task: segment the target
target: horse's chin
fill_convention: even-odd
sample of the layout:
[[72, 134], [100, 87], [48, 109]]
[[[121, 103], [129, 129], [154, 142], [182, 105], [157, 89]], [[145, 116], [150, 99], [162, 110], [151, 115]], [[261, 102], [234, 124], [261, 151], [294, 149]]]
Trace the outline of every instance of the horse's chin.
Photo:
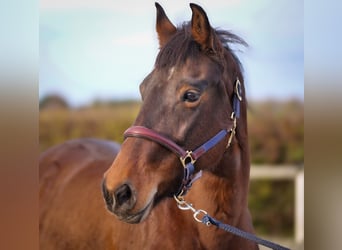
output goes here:
[[127, 213], [123, 214], [116, 214], [117, 218], [122, 221], [128, 223], [132, 224], [136, 224], [141, 222], [145, 220], [150, 213], [152, 208], [153, 208], [154, 201], [152, 198], [149, 203], [142, 209], [136, 213], [134, 214]]

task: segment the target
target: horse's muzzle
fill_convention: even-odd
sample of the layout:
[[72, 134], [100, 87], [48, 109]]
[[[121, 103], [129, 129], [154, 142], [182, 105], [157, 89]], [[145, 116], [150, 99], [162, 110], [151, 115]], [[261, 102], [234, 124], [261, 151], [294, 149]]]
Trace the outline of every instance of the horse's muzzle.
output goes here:
[[134, 193], [133, 190], [129, 184], [125, 183], [118, 187], [113, 191], [109, 191], [106, 187], [105, 182], [103, 182], [102, 185], [102, 191], [105, 202], [107, 206], [108, 210], [115, 214], [121, 214], [126, 213], [131, 209], [133, 208], [136, 202], [136, 198]]
[[144, 220], [150, 212], [153, 207], [154, 203], [154, 196], [156, 191], [152, 192], [151, 198], [147, 201], [144, 207], [138, 211], [134, 211], [136, 203], [136, 196], [134, 190], [129, 183], [125, 183], [116, 188], [114, 191], [110, 191], [106, 186], [103, 180], [102, 187], [102, 191], [104, 200], [108, 210], [115, 215], [119, 219], [125, 222], [130, 223], [138, 223]]

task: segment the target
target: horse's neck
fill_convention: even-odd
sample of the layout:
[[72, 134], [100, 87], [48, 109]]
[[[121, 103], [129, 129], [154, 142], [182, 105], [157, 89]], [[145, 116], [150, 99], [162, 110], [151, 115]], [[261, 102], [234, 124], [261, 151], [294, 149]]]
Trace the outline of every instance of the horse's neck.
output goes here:
[[193, 184], [193, 186], [185, 198], [197, 208], [195, 209], [201, 209], [205, 210], [213, 216], [217, 216], [219, 220], [221, 218], [225, 221], [230, 221], [235, 224], [237, 218], [239, 218], [239, 214], [247, 207], [247, 197], [249, 177], [249, 159], [244, 154], [249, 153], [241, 151], [237, 143], [235, 143], [230, 150], [226, 152], [217, 169], [220, 169], [215, 173], [204, 171], [202, 177]]
[[[221, 174], [204, 171], [201, 178], [194, 182], [192, 187], [184, 197], [185, 200], [193, 206], [196, 210], [200, 209], [204, 210], [213, 217], [225, 223], [250, 231], [247, 227], [241, 226], [241, 218], [245, 217], [247, 205], [246, 200], [247, 195], [246, 190], [246, 184], [242, 181], [247, 178], [241, 173], [246, 171], [246, 167], [249, 172], [249, 166], [243, 166], [243, 161], [235, 157], [241, 157], [241, 155], [233, 150], [228, 152], [222, 160], [218, 168], [222, 169]], [[166, 199], [153, 210], [149, 223], [145, 223], [144, 232], [148, 232], [151, 237], [160, 237], [164, 231], [159, 228], [169, 228], [172, 232], [173, 237], [165, 237], [163, 243], [166, 248], [173, 249], [172, 244], [177, 244], [173, 248], [177, 249], [182, 242], [183, 249], [227, 249], [227, 246], [231, 246], [235, 249], [241, 249], [231, 245], [233, 241], [239, 242], [234, 238], [232, 234], [227, 234], [225, 231], [209, 230], [201, 223], [196, 222], [193, 217], [191, 210], [185, 211], [178, 209], [176, 201], [172, 199]], [[234, 160], [229, 156], [234, 154]], [[181, 224], [182, 230], [177, 230]], [[242, 249], [252, 249], [247, 246]]]
[[[248, 175], [246, 181], [246, 171], [249, 170], [249, 166], [244, 166], [241, 159], [232, 160], [231, 157], [225, 157], [218, 167], [222, 170], [220, 175], [207, 171], [203, 171], [202, 177], [193, 183], [192, 187], [184, 198], [189, 203], [191, 203], [196, 210], [201, 209], [207, 212], [209, 215], [222, 222], [242, 229], [248, 231], [252, 231], [245, 222], [248, 217], [247, 203]], [[228, 245], [234, 249], [255, 249], [242, 245], [238, 247], [234, 245], [239, 239], [234, 238], [233, 234], [228, 234], [222, 230], [209, 230], [201, 223], [195, 221], [190, 211], [183, 211], [179, 210], [177, 214], [183, 218], [184, 229], [187, 224], [187, 230], [197, 236], [198, 244], [204, 249], [227, 249]], [[235, 244], [242, 244], [241, 242]]]

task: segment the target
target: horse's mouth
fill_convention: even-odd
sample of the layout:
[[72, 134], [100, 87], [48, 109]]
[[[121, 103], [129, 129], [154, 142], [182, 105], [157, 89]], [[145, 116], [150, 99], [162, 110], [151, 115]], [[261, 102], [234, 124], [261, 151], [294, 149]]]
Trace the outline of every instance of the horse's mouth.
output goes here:
[[149, 203], [141, 210], [138, 212], [134, 214], [125, 213], [121, 214], [116, 214], [117, 218], [124, 222], [132, 224], [136, 224], [142, 222], [149, 214], [153, 206], [154, 201], [152, 198]]

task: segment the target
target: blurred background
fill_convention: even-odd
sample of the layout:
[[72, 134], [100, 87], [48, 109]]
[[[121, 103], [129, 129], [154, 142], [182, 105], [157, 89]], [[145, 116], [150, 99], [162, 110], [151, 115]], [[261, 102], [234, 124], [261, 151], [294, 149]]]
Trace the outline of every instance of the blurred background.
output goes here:
[[[72, 138], [91, 137], [107, 139], [122, 142], [123, 131], [132, 125], [140, 106], [139, 85], [145, 76], [152, 70], [155, 58], [158, 52], [158, 44], [155, 32], [155, 12], [154, 1], [113, 1], [108, 0], [90, 1], [42, 0], [40, 6], [39, 37], [40, 66], [39, 79], [39, 150], [42, 151], [51, 146]], [[249, 202], [257, 234], [291, 247], [295, 249], [304, 249], [304, 196], [303, 192], [304, 146], [304, 5], [302, 1], [288, 0], [232, 1], [195, 1], [204, 8], [213, 27], [227, 29], [242, 37], [249, 44], [249, 48], [234, 48], [244, 67], [247, 96], [249, 101], [248, 119], [249, 123], [249, 136], [252, 166]], [[176, 26], [191, 19], [191, 11], [187, 1], [159, 1], [172, 21]]]

